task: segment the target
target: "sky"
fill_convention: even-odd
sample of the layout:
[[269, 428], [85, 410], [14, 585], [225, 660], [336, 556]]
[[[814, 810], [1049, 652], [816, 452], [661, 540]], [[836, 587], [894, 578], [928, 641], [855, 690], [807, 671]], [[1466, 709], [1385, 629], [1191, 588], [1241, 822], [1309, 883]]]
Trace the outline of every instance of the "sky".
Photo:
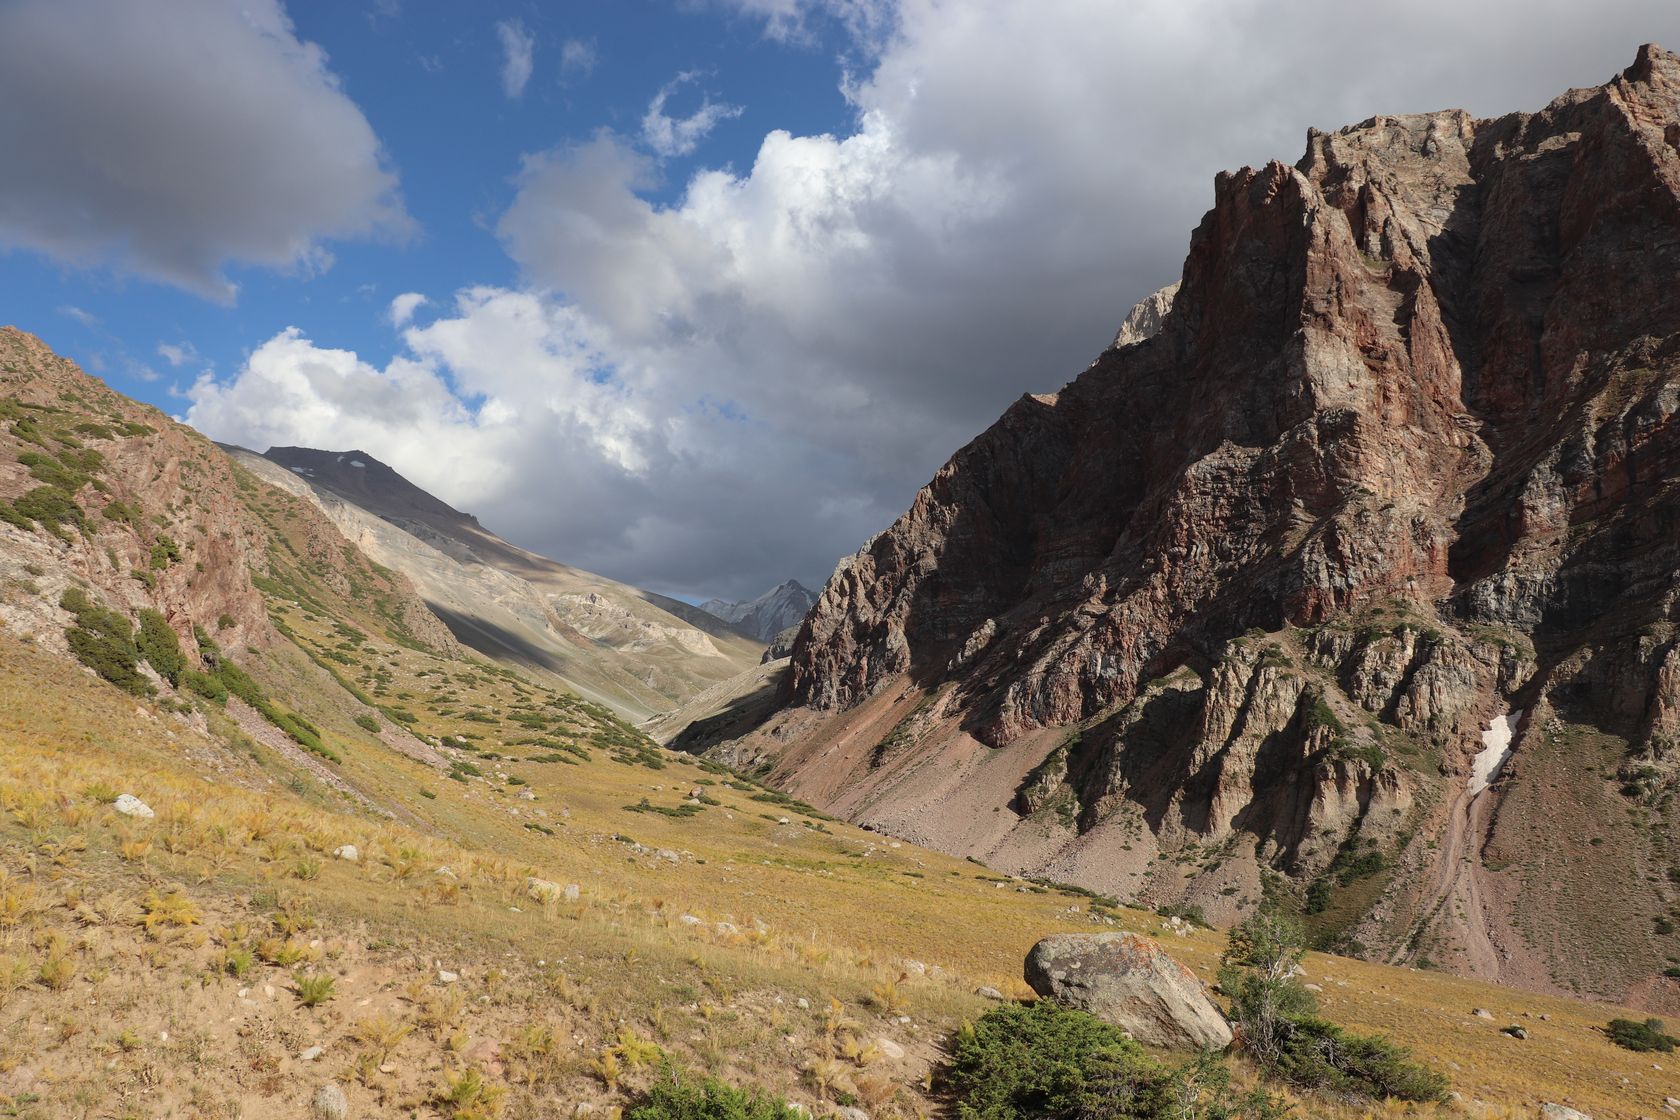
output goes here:
[[430, 0], [0, 0], [0, 319], [35, 333], [90, 372], [227, 443], [363, 449], [514, 542], [587, 569], [683, 598], [749, 598], [791, 577], [819, 587], [837, 561], [889, 525], [942, 463], [1022, 393], [1057, 390], [1099, 354], [1132, 303], [1173, 280], [1219, 170], [1301, 156], [1308, 127], [1331, 129], [1381, 114], [1463, 107], [1483, 117], [1539, 108], [1567, 88], [1606, 82], [1649, 40], [1680, 49], [1680, 4], [1666, 0], [886, 0], [486, 0], [468, 5]]

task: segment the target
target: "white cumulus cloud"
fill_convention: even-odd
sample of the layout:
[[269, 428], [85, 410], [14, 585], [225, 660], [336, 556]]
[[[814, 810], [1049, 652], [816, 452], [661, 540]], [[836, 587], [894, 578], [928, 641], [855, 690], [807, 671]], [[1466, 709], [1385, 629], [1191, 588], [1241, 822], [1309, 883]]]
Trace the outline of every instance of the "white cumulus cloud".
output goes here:
[[400, 328], [408, 323], [419, 308], [428, 303], [427, 297], [418, 292], [406, 292], [394, 297], [389, 306], [387, 316], [392, 326]]
[[642, 139], [654, 153], [667, 158], [691, 154], [705, 137], [722, 121], [741, 116], [742, 107], [712, 101], [708, 93], [702, 93], [701, 103], [687, 116], [674, 117], [665, 111], [669, 98], [683, 86], [696, 83], [700, 76], [697, 72], [684, 71], [660, 88], [649, 104], [642, 121]]
[[[1055, 390], [1097, 354], [1132, 302], [1174, 278], [1219, 169], [1301, 154], [1307, 127], [1334, 128], [1375, 114], [1463, 106], [1483, 115], [1537, 108], [1567, 87], [1602, 83], [1628, 64], [1643, 39], [1680, 41], [1680, 11], [1667, 0], [1615, 0], [1589, 11], [1565, 0], [1389, 0], [1353, 6], [1337, 0], [1145, 0], [1121, 6], [1107, 0], [902, 0], [863, 46], [868, 65], [845, 84], [856, 115], [837, 135], [766, 132], [749, 167], [699, 169], [668, 203], [650, 200], [660, 157], [686, 143], [667, 98], [650, 106], [651, 128], [527, 155], [496, 233], [521, 270], [525, 289], [466, 289], [442, 318], [402, 333], [406, 352], [381, 369], [290, 332], [263, 346], [234, 380], [198, 384], [190, 419], [220, 439], [363, 447], [509, 537], [566, 561], [663, 590], [745, 597], [790, 576], [813, 581], [897, 514], [938, 465], [1024, 391]], [[847, 18], [844, 2], [740, 0], [754, 19]]]

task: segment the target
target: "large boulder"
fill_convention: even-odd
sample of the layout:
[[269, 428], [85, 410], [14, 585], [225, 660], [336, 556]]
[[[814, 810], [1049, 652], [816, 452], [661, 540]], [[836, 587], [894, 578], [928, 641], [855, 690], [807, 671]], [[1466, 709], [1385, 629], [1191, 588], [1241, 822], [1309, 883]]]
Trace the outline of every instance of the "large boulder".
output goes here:
[[1089, 1013], [1123, 1028], [1141, 1043], [1172, 1048], [1225, 1049], [1234, 1038], [1226, 1019], [1209, 998], [1200, 980], [1150, 939], [1126, 931], [1094, 934], [1060, 934], [1038, 941], [1026, 958], [1024, 972], [1027, 983], [1040, 995]]

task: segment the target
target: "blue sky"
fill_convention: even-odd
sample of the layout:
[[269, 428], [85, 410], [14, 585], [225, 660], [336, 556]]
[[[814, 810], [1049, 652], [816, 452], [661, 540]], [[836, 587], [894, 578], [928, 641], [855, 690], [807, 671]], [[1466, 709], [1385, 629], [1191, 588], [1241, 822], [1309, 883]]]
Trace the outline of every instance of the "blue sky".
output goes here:
[[1465, 108], [1481, 117], [1540, 108], [1565, 89], [1609, 81], [1647, 40], [1680, 47], [1680, 5], [1670, 0], [1127, 0], [621, 0], [559, 4], [401, 0], [0, 0], [0, 319], [30, 330], [111, 383], [230, 443], [363, 449], [515, 542], [587, 569], [686, 598], [749, 598], [791, 577], [817, 587], [839, 559], [892, 522], [940, 465], [1023, 392], [1055, 391], [1101, 352], [1132, 303], [1174, 280], [1219, 170], [1300, 157], [1308, 127], [1332, 129], [1379, 114]]
[[[492, 225], [514, 196], [513, 180], [523, 154], [587, 140], [603, 127], [636, 134], [652, 97], [683, 73], [697, 74], [672, 92], [667, 112], [680, 118], [707, 98], [741, 108], [740, 115], [721, 119], [692, 154], [667, 160], [643, 186], [645, 198], [671, 202], [695, 167], [749, 163], [767, 129], [819, 134], [846, 128], [852, 114], [838, 86], [849, 43], [833, 19], [811, 18], [796, 42], [766, 37], [764, 20], [716, 6], [625, 0], [589, 3], [316, 2], [287, 5], [298, 38], [323, 46], [345, 92], [370, 121], [399, 180], [402, 200], [416, 227], [410, 236], [330, 241], [333, 267], [309, 276], [231, 262], [223, 271], [240, 289], [233, 307], [106, 267], [76, 267], [24, 249], [0, 254], [0, 288], [9, 293], [3, 319], [30, 330], [128, 394], [176, 414], [185, 411], [182, 393], [206, 367], [231, 374], [253, 347], [287, 325], [300, 324], [320, 339], [382, 361], [400, 346], [385, 316], [391, 298], [408, 290], [445, 295], [466, 284], [513, 285], [519, 270], [498, 242]], [[500, 24], [512, 25], [531, 39], [533, 69], [519, 96], [504, 93]], [[185, 347], [195, 354], [174, 364], [158, 347]]]

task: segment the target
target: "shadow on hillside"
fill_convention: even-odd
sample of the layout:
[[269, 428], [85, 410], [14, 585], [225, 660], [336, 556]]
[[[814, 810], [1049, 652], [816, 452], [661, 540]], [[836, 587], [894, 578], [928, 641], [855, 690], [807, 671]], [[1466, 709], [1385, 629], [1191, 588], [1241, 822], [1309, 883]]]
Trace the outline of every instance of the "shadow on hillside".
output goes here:
[[764, 724], [781, 706], [784, 700], [788, 675], [785, 666], [757, 689], [733, 700], [719, 713], [694, 721], [665, 745], [670, 749], [697, 755], [720, 743], [746, 735]]
[[523, 664], [559, 673], [564, 669], [561, 661], [548, 651], [503, 627], [453, 610], [429, 600], [426, 605], [445, 625], [458, 641], [479, 653], [496, 660], [513, 660]]

